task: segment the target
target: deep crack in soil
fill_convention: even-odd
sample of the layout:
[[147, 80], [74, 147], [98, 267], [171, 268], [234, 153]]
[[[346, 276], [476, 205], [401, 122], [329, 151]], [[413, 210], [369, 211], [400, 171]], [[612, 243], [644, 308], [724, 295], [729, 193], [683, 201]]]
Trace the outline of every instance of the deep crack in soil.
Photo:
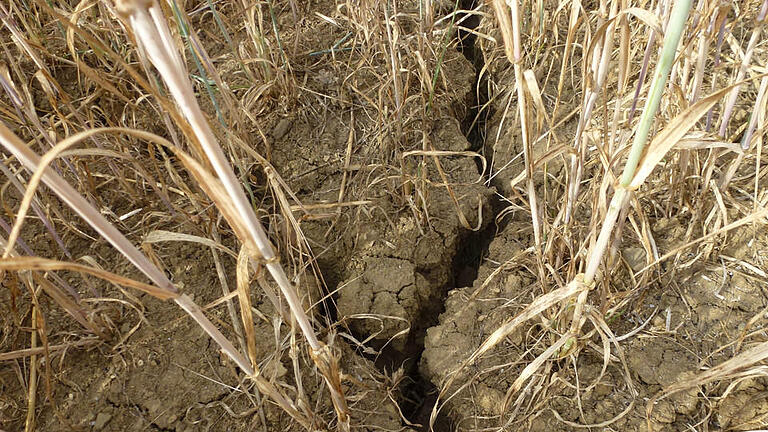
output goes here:
[[[439, 306], [438, 313], [422, 317], [427, 324], [416, 337], [410, 339], [422, 341], [417, 347], [410, 344], [411, 348], [407, 354], [386, 348], [375, 364], [389, 373], [403, 366], [407, 377], [402, 389], [403, 400], [400, 405], [406, 418], [414, 424], [421, 424], [421, 431], [429, 431], [430, 416], [439, 390], [429, 379], [420, 372], [419, 365], [424, 348], [424, 334], [427, 328], [437, 324], [439, 314], [444, 311], [447, 294], [451, 289], [472, 286], [478, 275], [479, 268], [492, 240], [504, 228], [495, 222], [477, 231], [469, 231], [460, 237], [458, 250], [452, 261], [453, 283], [441, 290], [442, 294], [438, 300]], [[491, 116], [487, 90], [480, 72], [483, 66], [483, 57], [475, 45], [477, 36], [469, 31], [458, 28], [456, 36], [456, 48], [469, 62], [474, 67], [473, 100], [461, 122], [461, 130], [470, 145], [470, 150], [479, 153], [488, 159], [490, 153], [486, 151], [485, 129], [486, 119]], [[436, 432], [449, 431], [453, 430], [452, 421], [447, 410], [440, 411], [433, 427]], [[504, 206], [499, 195], [495, 193], [490, 195], [491, 213], [482, 216], [493, 220]], [[482, 161], [476, 159], [477, 170], [487, 186], [494, 187], [487, 168], [484, 173]], [[468, 14], [462, 25], [470, 30], [476, 29], [480, 21], [477, 15]], [[476, 0], [462, 0], [459, 5], [460, 9], [471, 11], [476, 7]], [[486, 167], [493, 166], [491, 160], [487, 160]], [[461, 19], [463, 15], [458, 15], [457, 22]]]

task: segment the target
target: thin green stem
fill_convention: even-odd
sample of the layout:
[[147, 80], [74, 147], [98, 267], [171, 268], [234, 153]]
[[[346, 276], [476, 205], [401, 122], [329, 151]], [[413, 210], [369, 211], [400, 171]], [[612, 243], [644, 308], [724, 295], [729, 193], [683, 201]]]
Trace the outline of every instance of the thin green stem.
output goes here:
[[[662, 95], [672, 67], [679, 42], [686, 23], [691, 6], [692, 0], [681, 0], [675, 2], [667, 28], [661, 55], [654, 74], [647, 102], [641, 115], [628, 160], [624, 170], [620, 185], [613, 196], [596, 242], [588, 255], [588, 259], [584, 277], [588, 284], [592, 282], [604, 254], [608, 247], [610, 239], [622, 208], [628, 203], [631, 194], [628, 188], [634, 177], [636, 169], [643, 154], [651, 127], [659, 106]], [[579, 301], [582, 305], [586, 299], [580, 297]]]
[[179, 30], [182, 36], [188, 45], [188, 48], [194, 60], [196, 67], [201, 78], [199, 81], [203, 84], [210, 99], [217, 116], [217, 118], [226, 129], [227, 125], [215, 96], [215, 92], [211, 85], [211, 80], [207, 79], [207, 74], [196, 51], [195, 51], [187, 25], [183, 18], [176, 2], [177, 1], [173, 1], [172, 6], [175, 19]]
[[677, 49], [691, 6], [692, 0], [680, 0], [674, 2], [660, 58], [654, 74], [646, 105], [641, 115], [630, 152], [621, 180], [621, 186], [628, 186], [631, 182], [645, 148], [650, 130], [661, 100], [675, 57]]
[[456, 0], [451, 18], [451, 21], [443, 40], [439, 57], [432, 79], [432, 84], [427, 104], [426, 113], [431, 113], [432, 105], [435, 89], [444, 59], [454, 27], [456, 15], [459, 8], [459, 0]]

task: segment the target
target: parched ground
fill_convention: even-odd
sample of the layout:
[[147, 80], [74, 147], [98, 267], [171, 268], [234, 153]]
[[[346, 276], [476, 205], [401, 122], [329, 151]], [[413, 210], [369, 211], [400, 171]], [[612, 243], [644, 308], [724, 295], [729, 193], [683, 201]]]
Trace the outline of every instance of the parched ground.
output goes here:
[[[542, 365], [517, 394], [509, 391], [513, 382], [558, 336], [560, 318], [545, 312], [511, 334], [478, 361], [461, 370], [456, 370], [493, 332], [544, 293], [567, 282], [562, 279], [579, 242], [572, 240], [589, 232], [590, 205], [580, 201], [572, 230], [547, 268], [538, 269], [524, 182], [520, 126], [513, 98], [514, 81], [490, 7], [466, 3], [462, 10], [480, 9], [458, 21], [465, 28], [444, 37], [449, 20], [443, 20], [427, 46], [419, 45], [419, 2], [398, 2], [402, 94], [395, 97], [386, 42], [369, 49], [342, 4], [324, 1], [300, 5], [280, 4], [274, 17], [291, 70], [267, 87], [250, 86], [202, 3], [186, 9], [220, 75], [256, 121], [227, 130], [220, 124], [199, 80], [197, 89], [213, 124], [243, 169], [246, 181], [323, 338], [339, 355], [354, 431], [418, 431], [451, 431], [648, 430], [750, 430], [768, 426], [767, 380], [753, 375], [696, 387], [661, 399], [649, 408], [649, 401], [670, 385], [687, 380], [764, 340], [768, 235], [761, 225], [747, 225], [691, 248], [641, 274], [649, 253], [634, 233], [641, 231], [662, 255], [703, 234], [707, 225], [687, 211], [663, 211], [678, 194], [656, 195], [660, 182], [640, 191], [636, 209], [612, 257], [609, 279], [590, 295], [588, 313], [603, 314], [610, 333], [587, 324], [576, 355], [565, 355]], [[65, 272], [64, 277], [95, 304], [115, 336], [106, 342], [85, 335], [48, 297], [41, 297], [51, 343], [72, 345], [56, 352], [41, 371], [35, 415], [38, 430], [191, 431], [302, 430], [286, 413], [265, 398], [218, 351], [212, 342], [174, 305]], [[97, 175], [100, 205], [201, 306], [222, 297], [220, 273], [234, 286], [235, 258], [223, 252], [215, 259], [209, 247], [194, 243], [145, 241], [148, 232], [162, 230], [208, 236], [207, 225], [218, 225], [206, 198], [190, 197], [181, 186], [168, 192], [173, 207], [186, 211], [172, 216], [149, 187], [129, 193], [112, 176], [104, 158], [82, 163]], [[259, 363], [266, 377], [296, 397], [297, 409], [318, 414], [318, 427], [335, 428], [328, 392], [291, 323], [283, 321], [261, 291], [253, 289]], [[55, 212], [71, 255], [136, 278], [136, 271], [73, 215], [57, 207]], [[0, 362], [0, 430], [24, 430], [30, 359], [19, 358]], [[29, 299], [11, 276], [0, 293], [0, 354], [26, 348], [29, 341]], [[533, 147], [533, 158], [544, 157], [576, 133], [582, 83], [568, 80], [551, 137]], [[543, 212], [552, 220], [559, 206], [568, 159], [563, 152], [533, 176]], [[531, 67], [549, 109], [555, 99], [561, 40], [540, 40], [555, 47], [536, 51], [539, 61]], [[169, 184], [190, 183], [186, 175], [159, 169], [167, 157], [142, 148], [116, 148], [135, 159], [114, 161], [121, 170], [138, 163]], [[22, 237], [39, 255], [64, 257], [38, 220], [29, 220]], [[130, 124], [165, 135], [165, 124], [149, 106], [138, 106]], [[91, 90], [78, 85], [75, 68], [58, 60], [55, 75], [75, 97], [86, 98]], [[103, 124], [125, 122], [121, 105], [100, 94]], [[268, 185], [282, 182], [302, 236], [291, 230], [279, 197]], [[227, 308], [221, 303], [206, 311], [228, 336], [236, 335]], [[434, 99], [425, 98], [426, 77], [416, 51], [430, 72], [439, 64]], [[226, 138], [229, 132], [269, 162], [259, 163]], [[1, 196], [9, 218], [20, 197], [12, 188]], [[222, 244], [237, 252], [235, 237], [219, 223]], [[454, 3], [435, 2], [436, 18], [450, 13]], [[230, 25], [241, 10], [231, 5], [221, 10]], [[740, 171], [734, 190], [755, 179]], [[730, 222], [743, 216], [743, 207], [726, 213]], [[109, 19], [94, 9], [83, 20]], [[233, 25], [233, 36], [247, 41], [244, 29]], [[370, 39], [387, 41], [383, 26]], [[66, 44], [57, 39], [48, 50], [64, 50]], [[558, 4], [543, 2], [550, 18]], [[680, 198], [695, 207], [695, 192]], [[45, 92], [34, 90], [45, 112]], [[751, 101], [738, 105], [741, 120]], [[142, 209], [124, 221], [118, 218], [136, 208]]]

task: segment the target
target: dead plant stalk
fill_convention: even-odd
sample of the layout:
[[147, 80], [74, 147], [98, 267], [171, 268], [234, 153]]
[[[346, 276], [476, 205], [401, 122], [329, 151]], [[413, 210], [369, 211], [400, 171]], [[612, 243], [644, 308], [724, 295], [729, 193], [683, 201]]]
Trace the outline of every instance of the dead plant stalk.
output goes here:
[[199, 106], [182, 60], [177, 52], [161, 8], [155, 0], [117, 0], [116, 5], [118, 13], [130, 24], [137, 41], [161, 76], [184, 116], [189, 123], [197, 140], [236, 210], [236, 215], [246, 232], [237, 234], [247, 237], [241, 239], [255, 267], [262, 261], [279, 287], [312, 350], [312, 357], [326, 380], [341, 426], [349, 423], [346, 402], [340, 386], [339, 371], [329, 366], [333, 364], [330, 353], [317, 337], [295, 289], [289, 281], [273, 250], [272, 245], [246, 197], [239, 182], [216, 139]]
[[[161, 299], [173, 299], [220, 347], [223, 353], [231, 359], [245, 372], [253, 378], [258, 388], [272, 399], [299, 423], [309, 428], [311, 422], [294, 408], [275, 386], [260, 374], [205, 315], [198, 305], [187, 295], [179, 293], [171, 281], [91, 204], [61, 177], [50, 169], [49, 165], [58, 155], [69, 147], [97, 133], [110, 132], [127, 132], [161, 145], [173, 147], [167, 140], [145, 132], [116, 128], [95, 129], [80, 133], [63, 140], [42, 158], [35, 153], [1, 121], [0, 124], [0, 143], [33, 173], [18, 212], [18, 216], [0, 262], [0, 271], [9, 270], [13, 271], [32, 270], [43, 271], [72, 270], [93, 275], [120, 284], [134, 287]], [[154, 286], [120, 277], [111, 273], [81, 265], [30, 257], [10, 258], [15, 238], [18, 234], [31, 201], [40, 182], [44, 182], [49, 188], [91, 226], [98, 234], [104, 238], [155, 284]]]
[[[526, 367], [509, 388], [505, 404], [546, 361], [556, 355], [566, 355], [579, 347], [575, 342], [587, 317], [584, 313], [589, 293], [595, 285], [595, 280], [604, 254], [610, 245], [616, 223], [632, 192], [640, 186], [664, 157], [707, 110], [723, 97], [730, 88], [726, 88], [704, 98], [681, 113], [659, 132], [645, 153], [646, 143], [672, 66], [674, 62], [678, 44], [686, 23], [692, 0], [682, 0], [674, 3], [661, 53], [649, 92], [647, 102], [636, 130], [632, 147], [621, 181], [616, 185], [614, 194], [604, 218], [598, 238], [592, 245], [587, 255], [586, 271], [576, 274], [570, 282], [563, 286], [535, 299], [531, 304], [492, 333], [443, 383], [438, 399], [444, 397], [459, 373], [503, 340], [525, 322], [536, 317], [549, 308], [560, 304], [565, 310], [573, 308], [570, 329], [557, 338], [555, 342]], [[429, 424], [434, 424], [439, 409], [436, 403]]]

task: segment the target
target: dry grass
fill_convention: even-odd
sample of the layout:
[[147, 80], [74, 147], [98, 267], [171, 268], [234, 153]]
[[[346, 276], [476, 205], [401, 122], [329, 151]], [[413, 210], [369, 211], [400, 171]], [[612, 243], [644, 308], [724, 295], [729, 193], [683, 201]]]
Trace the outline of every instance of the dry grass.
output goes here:
[[[302, 234], [298, 219], [338, 217], [344, 208], [368, 205], [366, 200], [347, 201], [347, 186], [360, 188], [360, 179], [344, 178], [336, 202], [301, 203], [271, 164], [271, 148], [261, 124], [273, 121], [272, 111], [307, 102], [314, 92], [297, 79], [295, 67], [318, 69], [313, 56], [332, 59], [331, 64], [365, 106], [366, 128], [350, 127], [347, 167], [355, 133], [370, 134], [385, 150], [372, 161], [386, 174], [369, 182], [399, 183], [398, 202], [418, 208], [425, 200], [407, 199], [416, 188], [425, 196], [426, 169], [414, 177], [408, 158], [431, 159], [440, 171], [440, 157], [454, 154], [434, 151], [424, 135], [414, 151], [412, 132], [445, 106], [436, 99], [446, 91], [439, 74], [456, 14], [441, 24], [434, 23], [437, 12], [430, 7], [428, 16], [376, 6], [339, 5], [338, 12], [310, 17], [311, 22], [331, 24], [334, 35], [345, 35], [328, 51], [298, 45], [303, 24], [296, 4], [250, 3], [181, 5], [175, 2], [129, 1], [112, 3], [82, 2], [76, 5], [13, 2], [2, 10], [6, 40], [3, 65], [3, 143], [9, 152], [2, 169], [19, 194], [6, 203], [6, 215], [16, 218], [4, 244], [3, 270], [12, 271], [11, 308], [15, 319], [6, 322], [13, 341], [5, 355], [8, 360], [29, 357], [32, 367], [23, 381], [37, 383], [38, 346], [42, 340], [45, 358], [63, 345], [48, 344], [45, 314], [36, 301], [38, 286], [81, 326], [82, 338], [65, 346], [76, 347], [93, 341], [88, 332], [108, 341], [115, 332], [114, 324], [87, 299], [124, 295], [137, 311], [143, 303], [123, 288], [137, 289], [160, 299], [173, 299], [210, 335], [259, 390], [306, 429], [325, 428], [328, 422], [346, 430], [350, 420], [331, 326], [317, 312], [318, 292], [295, 290], [297, 283], [323, 285], [309, 244]], [[230, 323], [212, 323], [195, 302], [168, 279], [167, 256], [159, 255], [155, 245], [189, 241], [211, 250], [223, 295], [204, 310], [226, 304]], [[277, 334], [287, 332], [292, 343], [279, 349], [295, 361], [291, 385], [265, 378], [259, 366], [253, 299], [262, 296], [271, 301]], [[92, 239], [68, 210], [59, 207], [57, 195], [153, 283], [101, 269], [104, 264], [86, 256], [86, 265], [78, 263], [59, 232]], [[337, 420], [312, 407], [325, 397], [304, 394], [301, 375], [313, 372], [298, 363], [310, 359], [327, 384]], [[87, 295], [58, 276], [61, 271], [94, 276], [122, 290], [116, 294], [96, 283]], [[23, 232], [39, 220], [60, 251], [28, 247]], [[28, 387], [27, 430], [35, 429], [36, 383]], [[23, 322], [33, 321], [29, 348], [15, 349]], [[236, 258], [235, 281], [223, 262], [222, 252]], [[28, 255], [64, 256], [63, 261], [16, 256], [17, 245]], [[266, 221], [283, 259], [279, 259], [258, 218]], [[124, 222], [138, 218], [154, 220], [137, 231]], [[252, 184], [252, 168], [262, 169], [266, 184]], [[293, 21], [292, 33], [281, 33], [278, 17]], [[425, 31], [415, 38], [399, 27], [418, 25]], [[30, 180], [19, 176], [18, 160], [35, 174]], [[196, 28], [192, 20], [216, 23], [216, 27]], [[137, 330], [138, 326], [120, 336], [119, 347]], [[268, 281], [262, 269], [270, 271], [280, 292]], [[42, 182], [51, 188], [42, 194], [36, 187]], [[417, 47], [417, 59], [403, 54]], [[324, 333], [330, 346], [318, 339], [316, 332]], [[38, 157], [19, 136], [45, 156]], [[208, 110], [208, 118], [198, 109], [198, 101]], [[104, 196], [105, 189], [114, 189], [118, 195]], [[161, 131], [167, 140], [144, 130]], [[36, 220], [26, 221], [30, 207]], [[243, 21], [229, 21], [229, 16], [243, 17]], [[191, 83], [201, 92], [197, 101]], [[142, 251], [133, 245], [141, 237]], [[253, 294], [255, 282], [263, 293]], [[57, 319], [57, 329], [68, 325]], [[214, 45], [225, 42], [224, 51]], [[88, 150], [74, 148], [86, 143]]]
[[[631, 140], [638, 135], [638, 122], [651, 82], [647, 77], [657, 63], [663, 35], [668, 35], [672, 4], [630, 5], [625, 2], [601, 2], [594, 12], [584, 10], [579, 2], [550, 4], [545, 9], [547, 27], [537, 27], [532, 3], [527, 5], [532, 16], [521, 19], [516, 4], [492, 2], [496, 20], [485, 20], [481, 32], [502, 36], [497, 44], [482, 41], [486, 67], [493, 70], [491, 99], [508, 100], [502, 122], [511, 121], [520, 128], [518, 151], [522, 151], [524, 168], [510, 185], [517, 193], [511, 204], [529, 215], [534, 246], [524, 257], [518, 256], [514, 265], [530, 269], [542, 293], [494, 332], [449, 377], [442, 387], [441, 398], [457, 398], [457, 378], [466, 390], [468, 369], [495, 349], [527, 321], [540, 321], [551, 337], [532, 336], [542, 345], [525, 347], [537, 355], [519, 372], [506, 395], [504, 412], [512, 401], [515, 415], [507, 418], [517, 424], [542, 408], [534, 402], [547, 393], [550, 361], [577, 357], [598, 334], [602, 339], [605, 362], [623, 362], [619, 343], [603, 319], [618, 312], [647, 289], [651, 273], [661, 281], [673, 279], [683, 253], [695, 245], [705, 245], [686, 267], [712, 258], [718, 248], [727, 247], [728, 232], [747, 223], [756, 229], [765, 222], [766, 210], [761, 166], [762, 140], [753, 134], [765, 111], [761, 79], [765, 71], [765, 49], [758, 42], [767, 4], [756, 2], [738, 6], [704, 1], [695, 4], [685, 26], [682, 41], [674, 54], [671, 73], [659, 110], [650, 112], [654, 124], [649, 148], [632, 149], [631, 165], [640, 164], [637, 172], [626, 162]], [[696, 379], [669, 387], [664, 395], [734, 375], [730, 368], [744, 370], [762, 362], [761, 344]], [[683, 245], [661, 254], [648, 227], [651, 218], [683, 218], [690, 225]], [[617, 253], [621, 243], [639, 243], [645, 252], [646, 268], [632, 275], [634, 289], [618, 291], [611, 279], [622, 271]], [[563, 98], [571, 96], [570, 105], [578, 105], [578, 125], [573, 135], [560, 125], [572, 115], [557, 111]], [[569, 161], [568, 173], [547, 170], [553, 152]], [[499, 171], [515, 169], [509, 164], [495, 164], [492, 178], [510, 178]], [[749, 110], [751, 115], [734, 122], [731, 116], [736, 110]], [[520, 26], [527, 26], [527, 46], [520, 47]], [[628, 413], [631, 407], [614, 418], [593, 427], [606, 427]], [[741, 187], [730, 183], [737, 170], [741, 173]], [[492, 150], [508, 145], [497, 136]], [[729, 39], [731, 52], [723, 53], [723, 39]], [[539, 148], [539, 158], [532, 157], [532, 142]], [[637, 394], [627, 374], [627, 391]], [[535, 49], [544, 40], [548, 40], [548, 50]], [[744, 37], [754, 30], [744, 45], [736, 37]], [[676, 264], [659, 267], [670, 258]], [[439, 403], [433, 411], [433, 422], [440, 408]], [[492, 367], [474, 377], [494, 372]], [[696, 142], [694, 151], [684, 143]], [[535, 411], [520, 412], [521, 405]], [[549, 198], [537, 199], [541, 192]]]
[[[221, 348], [248, 382], [241, 391], [266, 396], [304, 430], [355, 428], [355, 406], [364, 397], [346, 394], [360, 380], [347, 374], [337, 335], [350, 333], [344, 324], [330, 321], [334, 295], [326, 289], [316, 258], [322, 247], [301, 233], [304, 221], [328, 221], [328, 229], [356, 227], [363, 213], [412, 214], [421, 228], [431, 226], [429, 201], [436, 188], [447, 192], [463, 229], [479, 231], [484, 219], [514, 214], [530, 223], [530, 247], [514, 258], [536, 281], [535, 296], [466, 358], [442, 385], [430, 424], [451, 399], [472, 384], [466, 372], [506, 342], [508, 336], [529, 321], [542, 323], [526, 353], [533, 353], [505, 395], [501, 427], [542, 409], [554, 364], [572, 367], [581, 351], [598, 347], [605, 363], [620, 365], [628, 391], [636, 395], [620, 342], [608, 321], [643, 295], [649, 285], [675, 279], [677, 269], [715, 260], [735, 228], [750, 226], [757, 234], [767, 215], [762, 147], [765, 132], [768, 52], [762, 38], [768, 2], [695, 1], [681, 26], [682, 39], [673, 43], [657, 107], [647, 107], [674, 2], [491, 2], [480, 4], [426, 0], [415, 2], [336, 1], [307, 6], [292, 2], [82, 1], [78, 3], [12, 0], [0, 7], [4, 47], [0, 57], [0, 140], [5, 148], [0, 166], [7, 181], [0, 187], [3, 258], [0, 262], [6, 288], [0, 361], [13, 363], [26, 394], [25, 429], [35, 430], [36, 414], [55, 400], [52, 355], [100, 343], [123, 346], [144, 322], [141, 292], [179, 304]], [[339, 188], [317, 202], [301, 202], [288, 183], [301, 173], [279, 172], [274, 163], [289, 150], [272, 147], [285, 114], [328, 116], [347, 128], [338, 162], [342, 172]], [[479, 151], [445, 151], [432, 133], [443, 118], [464, 118], [445, 73], [456, 53], [456, 30], [473, 35], [482, 61], [476, 93], [488, 95], [472, 123], [499, 127]], [[755, 316], [732, 358], [689, 381], [666, 388], [658, 397], [713, 382], [764, 374], [767, 341], [754, 330], [764, 319]], [[219, 286], [203, 308], [169, 277], [174, 245], [190, 243], [210, 253]], [[507, 192], [508, 209], [497, 215], [482, 215], [483, 203], [459, 194], [443, 161], [456, 158], [477, 159], [485, 180]], [[293, 365], [285, 378], [266, 374], [255, 322], [275, 332], [274, 356]], [[662, 251], [648, 226], [661, 218], [686, 220], [687, 229], [678, 246]], [[629, 274], [631, 289], [618, 289], [613, 280], [623, 271], [621, 245], [632, 243], [645, 251], [645, 269]], [[94, 258], [81, 244], [106, 240], [124, 255]], [[124, 335], [110, 316], [116, 309], [138, 323]], [[648, 134], [648, 146], [631, 144], [643, 127]], [[260, 316], [254, 301], [269, 303], [270, 316]], [[353, 157], [362, 141], [375, 150]], [[46, 401], [41, 403], [37, 382], [45, 382]], [[499, 156], [512, 148], [522, 162]], [[326, 388], [304, 388], [316, 377]], [[502, 134], [504, 127], [520, 131], [516, 136]], [[478, 374], [494, 373], [497, 364]]]

